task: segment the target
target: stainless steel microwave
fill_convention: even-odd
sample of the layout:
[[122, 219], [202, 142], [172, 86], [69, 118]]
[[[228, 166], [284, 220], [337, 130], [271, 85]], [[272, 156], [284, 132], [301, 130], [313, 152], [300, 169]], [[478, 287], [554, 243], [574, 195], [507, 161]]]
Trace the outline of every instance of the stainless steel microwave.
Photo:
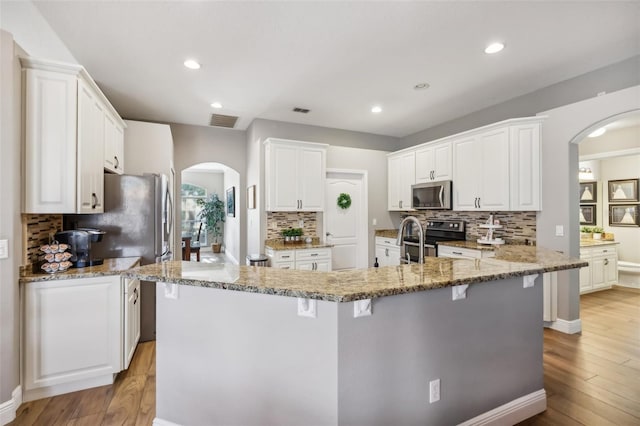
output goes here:
[[447, 209], [452, 209], [452, 181], [443, 181], [424, 183], [412, 185], [412, 208], [417, 210], [436, 209], [446, 210]]

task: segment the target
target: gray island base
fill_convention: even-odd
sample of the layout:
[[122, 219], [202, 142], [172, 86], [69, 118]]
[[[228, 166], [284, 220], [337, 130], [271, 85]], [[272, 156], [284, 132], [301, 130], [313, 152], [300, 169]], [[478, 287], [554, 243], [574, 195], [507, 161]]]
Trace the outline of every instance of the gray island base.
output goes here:
[[[316, 301], [316, 318], [298, 315], [298, 298], [176, 284], [157, 283], [157, 415], [158, 424], [206, 425], [422, 425], [489, 424], [511, 424], [546, 410], [546, 398], [543, 386], [543, 364], [542, 275], [538, 275], [533, 287], [523, 288], [523, 276], [469, 285], [465, 299], [452, 300], [453, 286], [372, 299], [372, 315], [354, 318], [354, 302]], [[440, 401], [429, 404], [429, 382], [440, 379]]]

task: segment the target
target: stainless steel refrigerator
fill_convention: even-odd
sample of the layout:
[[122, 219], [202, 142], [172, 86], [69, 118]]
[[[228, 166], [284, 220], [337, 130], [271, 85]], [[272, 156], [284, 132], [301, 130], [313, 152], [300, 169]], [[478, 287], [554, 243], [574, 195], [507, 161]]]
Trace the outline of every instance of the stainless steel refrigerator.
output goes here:
[[[64, 229], [68, 230], [83, 227], [97, 228], [106, 231], [102, 241], [92, 245], [92, 258], [107, 258], [139, 256], [143, 265], [172, 259], [170, 240], [173, 222], [173, 207], [167, 176], [148, 173], [142, 176], [105, 174], [104, 181], [105, 212], [101, 214], [87, 215], [64, 215]], [[141, 286], [141, 341], [155, 340], [156, 322], [155, 308], [156, 302], [155, 283], [142, 281]]]

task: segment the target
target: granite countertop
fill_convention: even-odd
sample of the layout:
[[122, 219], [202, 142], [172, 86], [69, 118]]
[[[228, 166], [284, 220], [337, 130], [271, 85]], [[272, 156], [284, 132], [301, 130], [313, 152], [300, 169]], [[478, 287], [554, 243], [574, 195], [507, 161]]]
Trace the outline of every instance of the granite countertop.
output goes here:
[[553, 250], [528, 246], [510, 246], [496, 250], [495, 258], [473, 260], [427, 257], [424, 265], [416, 264], [334, 272], [322, 272], [287, 270], [276, 268], [227, 265], [215, 265], [192, 262], [173, 261], [142, 266], [125, 272], [124, 276], [139, 278], [144, 280], [249, 292], [341, 302], [345, 302], [434, 289], [464, 284], [470, 284], [588, 266], [588, 262], [568, 257]]
[[51, 274], [44, 272], [24, 272], [18, 281], [22, 283], [68, 279], [85, 278], [114, 275], [119, 275], [124, 271], [130, 269], [140, 261], [140, 257], [126, 257], [122, 258], [116, 258], [104, 259], [104, 264], [82, 268], [71, 268], [66, 271]]
[[439, 242], [438, 245], [441, 246], [448, 246], [452, 247], [469, 249], [478, 250], [482, 250], [495, 251], [496, 247], [495, 245], [480, 244], [475, 241], [466, 240], [464, 241], [453, 241]]
[[378, 237], [393, 238], [397, 238], [398, 233], [398, 229], [388, 229], [384, 230], [375, 230], [375, 236]]
[[610, 240], [605, 240], [585, 239], [580, 239], [580, 247], [589, 247], [606, 245], [619, 244], [619, 242]]
[[305, 249], [322, 248], [326, 248], [333, 247], [333, 245], [321, 242], [318, 237], [314, 237], [311, 243], [305, 243], [304, 241], [296, 242], [289, 242], [285, 243], [282, 239], [273, 239], [265, 241], [265, 248], [269, 248], [273, 250], [280, 251], [286, 250]]

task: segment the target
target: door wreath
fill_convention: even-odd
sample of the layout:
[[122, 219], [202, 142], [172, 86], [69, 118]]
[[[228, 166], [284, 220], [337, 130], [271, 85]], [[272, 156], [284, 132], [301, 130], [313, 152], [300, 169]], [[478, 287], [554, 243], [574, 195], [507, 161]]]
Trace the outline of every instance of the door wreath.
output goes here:
[[350, 206], [352, 202], [350, 195], [346, 193], [341, 193], [338, 198], [337, 201], [337, 206], [341, 208], [342, 209], [348, 209]]

